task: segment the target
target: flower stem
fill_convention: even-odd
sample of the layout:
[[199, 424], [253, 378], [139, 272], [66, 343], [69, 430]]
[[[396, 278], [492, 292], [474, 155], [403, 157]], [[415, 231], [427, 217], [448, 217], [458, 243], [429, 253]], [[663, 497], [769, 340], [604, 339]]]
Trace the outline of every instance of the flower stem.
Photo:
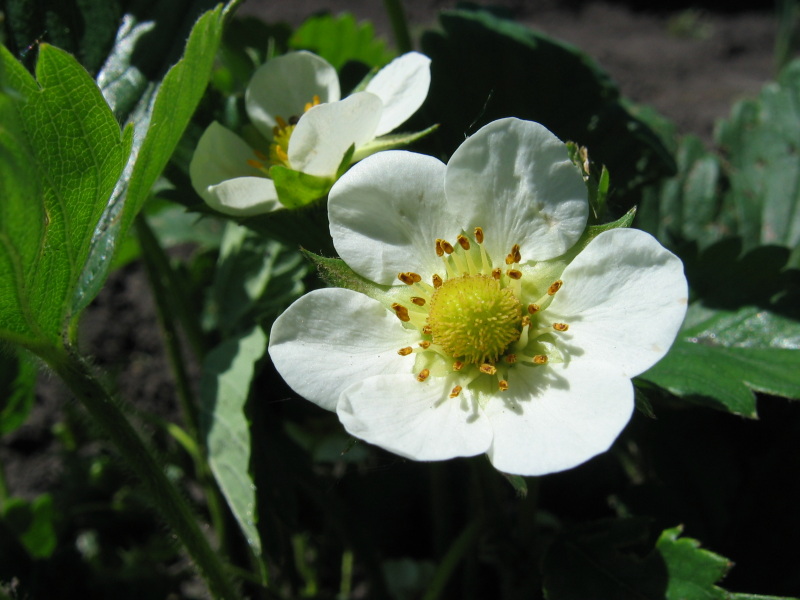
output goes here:
[[435, 600], [440, 598], [452, 574], [460, 562], [477, 541], [483, 525], [483, 517], [475, 517], [455, 540], [439, 564], [431, 582], [422, 600]]
[[233, 600], [239, 597], [225, 570], [224, 565], [203, 534], [187, 502], [168, 478], [152, 453], [146, 446], [106, 389], [95, 378], [88, 364], [79, 356], [68, 348], [54, 348], [49, 352], [44, 352], [40, 355], [62, 379], [90, 414], [115, 444], [124, 461], [139, 478], [149, 497], [167, 524], [171, 527], [199, 568], [215, 598]]
[[412, 50], [412, 44], [408, 24], [404, 9], [402, 5], [402, 0], [384, 0], [384, 5], [390, 20], [398, 52], [402, 54]]

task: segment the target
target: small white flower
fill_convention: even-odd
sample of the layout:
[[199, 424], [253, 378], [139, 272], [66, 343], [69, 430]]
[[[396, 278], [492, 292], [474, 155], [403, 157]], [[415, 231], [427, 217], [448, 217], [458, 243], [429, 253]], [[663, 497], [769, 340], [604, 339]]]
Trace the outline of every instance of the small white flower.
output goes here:
[[268, 152], [255, 150], [241, 138], [214, 121], [203, 134], [189, 166], [193, 187], [210, 206], [223, 213], [242, 216], [271, 212], [283, 207], [274, 182], [270, 177], [270, 169], [276, 165], [319, 178], [329, 186], [334, 182], [349, 149], [355, 146], [354, 162], [370, 153], [373, 140], [390, 132], [403, 123], [419, 108], [426, 98], [430, 81], [429, 58], [415, 52], [404, 54], [379, 71], [362, 90], [342, 99], [336, 71], [327, 61], [309, 52], [301, 51], [287, 54], [270, 60], [255, 72], [247, 88], [245, 99], [246, 110], [253, 124], [268, 146]]
[[537, 475], [571, 468], [608, 449], [630, 418], [633, 407], [632, 379], [663, 357], [676, 336], [687, 308], [687, 285], [680, 260], [643, 231], [618, 228], [598, 234], [581, 250], [588, 212], [587, 193], [580, 173], [568, 158], [565, 145], [540, 124], [507, 118], [487, 125], [461, 145], [446, 165], [432, 157], [401, 151], [383, 152], [363, 161], [336, 183], [329, 196], [330, 229], [340, 257], [359, 275], [384, 287], [365, 285], [366, 294], [339, 288], [316, 290], [296, 301], [273, 325], [269, 349], [276, 368], [295, 391], [324, 408], [335, 411], [350, 434], [414, 460], [436, 460], [487, 453], [496, 468], [507, 473]]

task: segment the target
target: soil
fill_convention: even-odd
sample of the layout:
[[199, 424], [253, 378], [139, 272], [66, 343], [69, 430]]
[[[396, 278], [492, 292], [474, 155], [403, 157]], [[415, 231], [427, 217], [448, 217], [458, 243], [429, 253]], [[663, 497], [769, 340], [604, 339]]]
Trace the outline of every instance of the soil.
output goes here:
[[[580, 47], [599, 62], [619, 84], [623, 94], [637, 103], [650, 104], [678, 125], [679, 132], [699, 134], [710, 145], [715, 121], [728, 115], [734, 100], [754, 96], [773, 76], [773, 49], [777, 27], [772, 11], [717, 12], [710, 10], [659, 12], [638, 11], [626, 5], [597, 2], [569, 3], [506, 0], [506, 4], [521, 22]], [[153, 410], [172, 418], [176, 413], [171, 377], [147, 280], [140, 265], [134, 264], [114, 274], [87, 314], [83, 323], [83, 345], [99, 366], [108, 369], [124, 399], [145, 410]], [[60, 478], [59, 443], [51, 428], [63, 418], [63, 406], [71, 401], [68, 394], [54, 377], [42, 376], [33, 413], [26, 424], [0, 441], [0, 456], [12, 495], [31, 498], [52, 487]], [[339, 9], [343, 3], [302, 0], [287, 2], [252, 0], [242, 7], [241, 13], [258, 15], [269, 21], [285, 21], [297, 26], [305, 16], [324, 8]], [[438, 0], [408, 0], [404, 2], [415, 32], [434, 25], [437, 9], [453, 7], [455, 3]], [[383, 4], [374, 0], [350, 0], [346, 8], [359, 17], [373, 21], [378, 31], [391, 39], [390, 26], [383, 12]]]

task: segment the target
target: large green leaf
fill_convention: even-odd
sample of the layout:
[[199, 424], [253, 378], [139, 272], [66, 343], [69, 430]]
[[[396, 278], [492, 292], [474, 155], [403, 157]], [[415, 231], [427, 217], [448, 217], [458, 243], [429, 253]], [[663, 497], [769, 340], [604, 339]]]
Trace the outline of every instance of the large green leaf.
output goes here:
[[550, 600], [584, 600], [591, 598], [624, 600], [780, 600], [773, 597], [729, 593], [716, 585], [731, 568], [732, 563], [725, 558], [700, 547], [699, 541], [689, 538], [681, 538], [681, 527], [663, 530], [652, 550], [643, 555], [642, 548], [649, 538], [646, 519], [622, 519], [580, 525], [562, 533], [554, 542], [546, 555], [543, 566], [545, 596]]
[[203, 375], [200, 382], [201, 396], [201, 428], [207, 447], [209, 465], [248, 543], [258, 555], [261, 551], [261, 543], [256, 525], [255, 500], [255, 486], [249, 473], [250, 445], [249, 426], [244, 411], [256, 365], [266, 350], [266, 337], [258, 326], [244, 335], [225, 341], [207, 355], [203, 365]]
[[615, 188], [611, 201], [616, 213], [624, 212], [639, 200], [633, 191], [643, 184], [675, 172], [675, 163], [656, 135], [641, 121], [630, 114], [622, 102], [617, 87], [589, 57], [575, 48], [513, 22], [501, 19], [481, 10], [442, 11], [440, 18], [444, 32], [426, 32], [422, 40], [423, 51], [432, 58], [432, 82], [428, 100], [423, 109], [427, 117], [442, 125], [436, 137], [445, 144], [439, 151], [449, 154], [469, 135], [482, 125], [499, 118], [513, 116], [540, 122], [562, 139], [574, 141], [587, 147], [592, 160], [609, 168]]
[[0, 436], [12, 432], [25, 422], [33, 406], [35, 395], [36, 376], [37, 372], [33, 364], [19, 352], [15, 356], [12, 352], [7, 355], [0, 354]]
[[182, 58], [169, 71], [159, 85], [148, 81], [136, 62], [138, 49], [149, 43], [147, 24], [135, 24], [130, 18], [125, 20], [118, 36], [117, 47], [98, 78], [118, 113], [123, 113], [130, 105], [134, 108], [129, 120], [135, 130], [134, 161], [130, 162], [117, 186], [93, 238], [91, 256], [74, 300], [75, 310], [81, 310], [94, 298], [107, 276], [118, 240], [127, 231], [149, 195], [151, 188], [171, 157], [206, 88], [222, 35], [223, 25], [232, 3], [225, 8], [221, 6], [204, 14], [193, 27]]
[[750, 417], [756, 417], [755, 391], [791, 398], [800, 398], [800, 322], [762, 308], [750, 306], [734, 310], [711, 310], [696, 304], [690, 308], [684, 328], [667, 356], [640, 377], [688, 399], [703, 405]]
[[44, 44], [39, 51], [35, 81], [5, 48], [0, 48], [0, 235], [0, 336], [33, 349], [58, 344], [67, 331], [74, 314], [71, 299], [89, 254], [92, 234], [106, 206], [129, 153], [132, 137], [130, 127], [122, 136], [118, 124], [91, 77], [70, 54]]

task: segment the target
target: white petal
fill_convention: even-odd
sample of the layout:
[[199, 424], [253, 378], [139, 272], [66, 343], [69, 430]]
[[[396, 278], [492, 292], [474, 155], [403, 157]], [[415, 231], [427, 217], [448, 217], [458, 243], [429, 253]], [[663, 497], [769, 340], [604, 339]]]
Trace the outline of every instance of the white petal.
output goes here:
[[508, 118], [489, 123], [464, 142], [455, 152], [448, 163], [445, 188], [448, 198], [462, 207], [464, 229], [471, 232], [475, 226], [483, 227], [486, 238], [485, 246], [494, 262], [502, 262], [513, 244], [520, 244], [523, 261], [539, 261], [559, 256], [572, 246], [584, 230], [588, 215], [587, 191], [579, 171], [569, 160], [565, 145], [548, 130], [538, 123]]
[[246, 161], [256, 159], [253, 149], [238, 136], [215, 121], [210, 124], [201, 137], [190, 162], [190, 176], [193, 187], [201, 197], [208, 201], [210, 196], [209, 187], [235, 177], [258, 176], [260, 172]]
[[276, 189], [272, 180], [262, 177], [240, 177], [224, 181], [217, 185], [208, 187], [207, 204], [222, 213], [237, 216], [249, 216], [271, 212], [283, 208], [283, 205], [279, 202]]
[[471, 456], [487, 451], [493, 435], [488, 421], [479, 414], [474, 414], [463, 398], [448, 398], [453, 383], [444, 378], [432, 378], [422, 384], [411, 374], [370, 377], [343, 390], [337, 410], [340, 420], [352, 435], [405, 457], [422, 461], [443, 460], [459, 456]]
[[385, 151], [372, 156], [357, 164], [334, 185], [330, 192], [328, 205], [331, 233], [335, 248], [348, 265], [364, 277], [382, 284], [397, 283], [397, 273], [408, 271], [416, 272], [429, 282], [431, 275], [443, 266], [435, 254], [435, 238], [454, 238], [460, 232], [456, 216], [447, 212], [449, 206], [444, 198], [444, 181], [445, 165], [434, 157], [402, 151]]
[[600, 234], [567, 266], [561, 277], [564, 283], [546, 314], [567, 323], [570, 328], [563, 336], [570, 346], [592, 360], [603, 360], [614, 364], [630, 378], [646, 370], [664, 356], [675, 338], [686, 313], [688, 297], [687, 284], [681, 261], [645, 232], [632, 229], [615, 229]]
[[416, 112], [426, 99], [430, 84], [430, 58], [418, 52], [409, 52], [395, 59], [378, 72], [368, 84], [365, 90], [378, 96], [383, 101], [383, 111], [375, 135], [380, 136], [392, 131], [403, 123]]
[[288, 154], [290, 164], [293, 169], [320, 176], [334, 176], [347, 150], [354, 144], [356, 148], [372, 140], [381, 112], [381, 101], [374, 95], [367, 92], [360, 92], [337, 102], [321, 105], [313, 108], [302, 116], [291, 136]]
[[488, 455], [494, 466], [500, 471], [522, 475], [541, 475], [572, 468], [607, 450], [628, 422], [633, 409], [633, 390], [631, 382], [621, 372], [602, 363], [576, 359], [566, 366], [562, 364], [544, 367], [526, 368], [521, 366], [509, 372], [509, 390], [491, 398], [483, 409], [492, 425], [494, 436]]
[[419, 334], [405, 329], [397, 318], [376, 301], [356, 292], [338, 288], [311, 291], [291, 305], [273, 324], [269, 344], [269, 353], [278, 371], [293, 390], [307, 399], [328, 410], [334, 410], [340, 394], [346, 387], [373, 375], [409, 372], [413, 369], [414, 355], [402, 357], [396, 351], [419, 340]]
[[256, 70], [252, 77], [245, 94], [245, 103], [247, 112], [252, 122], [267, 139], [273, 139], [272, 129], [276, 123], [276, 117], [280, 116], [288, 122], [290, 117], [302, 115], [306, 104], [312, 101], [314, 95], [318, 95], [323, 103], [339, 101], [340, 97], [340, 87], [337, 72], [325, 59], [306, 51], [288, 53], [272, 59]]

